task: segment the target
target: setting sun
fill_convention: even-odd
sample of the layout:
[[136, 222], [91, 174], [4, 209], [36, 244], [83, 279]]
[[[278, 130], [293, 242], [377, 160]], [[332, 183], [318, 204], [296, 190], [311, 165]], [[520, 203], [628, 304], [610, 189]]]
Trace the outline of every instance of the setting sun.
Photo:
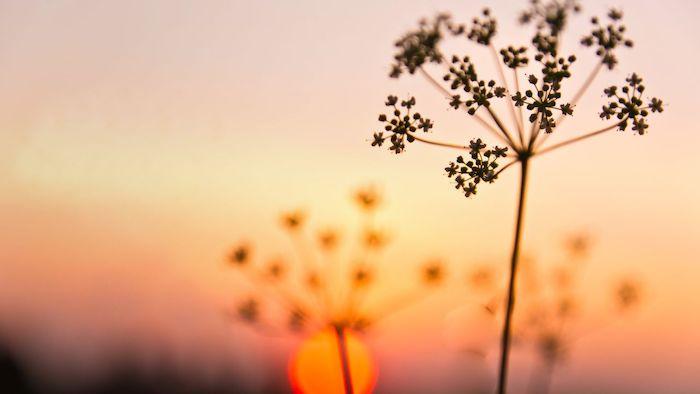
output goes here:
[[[336, 333], [331, 329], [327, 329], [312, 336], [303, 342], [290, 361], [289, 370], [290, 379], [295, 393], [314, 394], [331, 394], [343, 392], [343, 378]], [[374, 361], [368, 349], [358, 337], [349, 332], [346, 335], [354, 393], [359, 394], [371, 393], [377, 377], [377, 372]]]

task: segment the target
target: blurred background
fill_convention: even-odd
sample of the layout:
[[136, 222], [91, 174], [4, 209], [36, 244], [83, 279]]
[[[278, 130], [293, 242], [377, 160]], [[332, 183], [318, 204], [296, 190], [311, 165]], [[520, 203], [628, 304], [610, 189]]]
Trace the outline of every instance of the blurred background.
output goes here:
[[[223, 317], [222, 311], [240, 295], [242, 285], [223, 264], [231, 244], [249, 239], [262, 254], [288, 254], [291, 246], [277, 226], [281, 210], [307, 208], [314, 223], [357, 223], [348, 199], [356, 186], [373, 182], [384, 192], [386, 207], [381, 217], [393, 234], [386, 261], [398, 271], [431, 258], [443, 258], [453, 276], [451, 284], [429, 301], [396, 314], [367, 339], [379, 365], [378, 393], [488, 392], [497, 364], [493, 354], [477, 360], [454, 347], [454, 314], [478, 304], [466, 284], [469, 270], [484, 264], [506, 267], [515, 207], [516, 173], [507, 172], [469, 201], [453, 190], [442, 169], [456, 152], [413, 144], [400, 156], [369, 147], [386, 94], [416, 95], [419, 110], [435, 120], [435, 136], [460, 141], [487, 134], [448, 106], [422, 78], [388, 79], [394, 40], [424, 17], [446, 10], [465, 23], [488, 5], [500, 20], [495, 45], [526, 44], [531, 31], [515, 22], [526, 1], [255, 1], [151, 1], [3, 0], [0, 6], [0, 377], [8, 392], [110, 393], [139, 392], [286, 392], [286, 362], [296, 343], [289, 338], [270, 339]], [[700, 390], [697, 379], [700, 345], [698, 240], [700, 236], [699, 134], [697, 116], [700, 3], [692, 1], [582, 0], [583, 12], [571, 20], [563, 47], [578, 56], [572, 83], [580, 84], [596, 60], [577, 40], [590, 30], [588, 19], [614, 6], [622, 9], [635, 49], [619, 51], [620, 66], [599, 76], [561, 133], [596, 130], [603, 89], [635, 71], [644, 76], [648, 91], [668, 104], [664, 114], [652, 118], [649, 135], [613, 132], [535, 160], [524, 237], [526, 253], [544, 264], [557, 259], [556, 251], [566, 234], [584, 230], [596, 239], [581, 284], [586, 307], [580, 326], [595, 326], [602, 310], [616, 322], [579, 339], [552, 381], [552, 392], [689, 393]], [[609, 301], [614, 279], [633, 276], [644, 284], [644, 304], [633, 313], [617, 320]], [[534, 362], [516, 349], [510, 387], [526, 387]], [[499, 332], [464, 318], [458, 324], [460, 334], [490, 344]], [[476, 51], [472, 57], [491, 71], [491, 59]]]

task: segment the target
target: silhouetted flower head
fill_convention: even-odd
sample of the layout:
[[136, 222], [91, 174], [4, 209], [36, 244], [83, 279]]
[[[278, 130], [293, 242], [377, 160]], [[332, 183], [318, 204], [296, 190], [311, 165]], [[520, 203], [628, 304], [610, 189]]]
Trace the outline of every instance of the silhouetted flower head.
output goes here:
[[358, 287], [362, 287], [366, 286], [371, 283], [372, 279], [373, 279], [373, 275], [370, 269], [366, 267], [357, 267], [352, 274], [352, 281], [354, 286]]
[[[431, 120], [423, 117], [420, 113], [416, 112], [412, 113], [412, 109], [415, 105], [416, 101], [414, 97], [399, 102], [398, 97], [389, 95], [385, 104], [388, 107], [392, 107], [393, 109], [391, 120], [387, 115], [383, 114], [379, 115], [378, 120], [384, 124], [384, 131], [391, 133], [390, 136], [386, 136], [382, 133], [375, 133], [373, 146], [382, 146], [383, 142], [388, 138], [391, 143], [389, 149], [397, 154], [402, 152], [405, 148], [404, 140], [410, 143], [415, 140], [413, 133], [419, 130], [427, 132], [434, 126]], [[405, 113], [400, 109], [405, 107]]]
[[560, 319], [564, 319], [572, 317], [575, 313], [577, 309], [577, 303], [575, 299], [571, 297], [564, 297], [559, 299], [557, 303], [557, 317]]
[[453, 178], [455, 183], [455, 188], [462, 190], [467, 198], [476, 194], [478, 184], [482, 181], [492, 183], [497, 177], [496, 170], [498, 166], [497, 160], [502, 157], [506, 157], [507, 148], [503, 148], [496, 146], [487, 150], [486, 144], [479, 139], [470, 141], [469, 145], [470, 149], [468, 160], [462, 156], [458, 156], [455, 162], [451, 162], [445, 169], [449, 178]]
[[389, 239], [385, 233], [379, 230], [375, 229], [366, 229], [363, 234], [363, 238], [362, 240], [365, 246], [369, 249], [373, 250], [377, 250], [383, 248], [388, 243]]
[[421, 20], [417, 29], [409, 32], [395, 42], [395, 47], [399, 49], [394, 57], [395, 62], [392, 66], [390, 76], [397, 79], [405, 70], [412, 74], [426, 62], [440, 63], [442, 60], [442, 56], [438, 50], [437, 45], [443, 37], [443, 29], [450, 25], [450, 17], [446, 14], [439, 14], [432, 20]]
[[237, 309], [237, 314], [239, 318], [249, 323], [256, 323], [259, 318], [259, 304], [256, 299], [250, 298], [239, 305]]
[[279, 260], [273, 260], [268, 263], [266, 271], [270, 279], [277, 280], [282, 279], [286, 271], [286, 267], [283, 261]]
[[626, 38], [624, 34], [626, 30], [625, 26], [621, 24], [622, 12], [615, 9], [611, 9], [607, 16], [610, 20], [609, 24], [605, 26], [601, 24], [599, 18], [595, 17], [590, 20], [594, 27], [592, 32], [588, 35], [583, 37], [581, 42], [584, 46], [591, 47], [596, 47], [596, 54], [601, 58], [601, 62], [612, 70], [618, 62], [614, 52], [616, 48], [622, 45], [629, 47], [633, 47], [633, 41]]
[[320, 245], [322, 249], [327, 251], [335, 249], [337, 247], [339, 239], [338, 233], [334, 230], [330, 229], [322, 230], [318, 235], [318, 240]]
[[551, 0], [546, 2], [538, 1], [531, 1], [531, 6], [521, 13], [519, 20], [523, 24], [534, 23], [537, 30], [531, 42], [535, 48], [540, 54], [553, 56], [557, 56], [557, 49], [559, 45], [559, 36], [566, 26], [570, 13], [579, 13], [581, 8], [577, 0]]
[[537, 0], [532, 0], [529, 8], [521, 13], [519, 19], [520, 23], [525, 24], [534, 23], [536, 28], [551, 36], [557, 36], [565, 29], [570, 12], [579, 13], [581, 8], [578, 0], [552, 0], [544, 2]]
[[422, 276], [423, 280], [426, 284], [433, 285], [440, 284], [443, 280], [445, 275], [445, 271], [444, 267], [442, 263], [438, 261], [434, 261], [426, 264], [422, 269]]
[[473, 65], [468, 57], [460, 58], [453, 56], [451, 60], [452, 64], [449, 69], [449, 72], [443, 78], [446, 82], [451, 82], [450, 87], [454, 90], [460, 89], [469, 94], [463, 101], [460, 95], [453, 95], [449, 105], [455, 109], [459, 109], [462, 106], [466, 107], [469, 114], [473, 116], [480, 107], [489, 107], [491, 99], [495, 97], [501, 98], [505, 96], [505, 88], [497, 86], [495, 80], [479, 80], [476, 73]]
[[525, 106], [531, 113], [528, 120], [532, 123], [539, 122], [539, 129], [543, 130], [547, 133], [551, 133], [556, 126], [556, 122], [553, 116], [554, 110], [558, 110], [562, 115], [573, 115], [573, 109], [570, 103], [559, 104], [558, 101], [561, 97], [561, 83], [565, 78], [569, 78], [571, 74], [569, 71], [570, 64], [576, 60], [575, 56], [570, 56], [567, 58], [546, 58], [539, 54], [535, 57], [542, 65], [542, 71], [543, 77], [541, 82], [534, 74], [529, 76], [528, 81], [533, 88], [525, 90], [524, 96], [519, 90], [512, 98], [516, 107]]
[[506, 47], [508, 48], [501, 49], [500, 53], [502, 57], [504, 64], [509, 67], [513, 69], [526, 66], [528, 64], [529, 60], [526, 54], [527, 48], [525, 47], [520, 47], [516, 48], [512, 46]]
[[635, 306], [639, 303], [641, 299], [641, 295], [640, 286], [637, 282], [627, 279], [629, 280], [624, 280], [617, 284], [615, 291], [615, 296], [617, 305], [620, 310], [627, 310]]
[[314, 271], [311, 271], [307, 273], [306, 278], [306, 284], [309, 289], [315, 290], [319, 289], [322, 285], [321, 279], [318, 272]]
[[371, 211], [375, 210], [381, 201], [380, 195], [375, 187], [369, 186], [356, 190], [353, 196], [355, 201], [362, 210]]
[[283, 227], [291, 231], [295, 231], [301, 228], [303, 225], [306, 217], [303, 211], [292, 211], [294, 212], [289, 212], [282, 215], [281, 219]]
[[229, 256], [228, 261], [232, 264], [241, 266], [247, 264], [250, 258], [251, 251], [249, 246], [245, 245], [239, 245], [233, 249]]
[[545, 332], [540, 335], [537, 341], [537, 348], [540, 355], [548, 364], [555, 364], [565, 357], [565, 348], [561, 336], [554, 332]]
[[648, 127], [646, 120], [650, 112], [663, 112], [663, 104], [661, 100], [657, 98], [652, 98], [645, 107], [643, 100], [643, 94], [646, 88], [642, 83], [642, 79], [635, 73], [634, 73], [626, 79], [626, 84], [619, 90], [617, 86], [611, 86], [605, 89], [604, 93], [608, 98], [612, 99], [608, 104], [603, 106], [600, 115], [600, 119], [609, 119], [615, 116], [620, 122], [617, 129], [624, 131], [627, 127], [630, 119], [632, 123], [632, 128], [637, 134], [641, 135], [645, 134]]
[[473, 19], [471, 28], [467, 34], [469, 39], [483, 45], [490, 45], [491, 41], [497, 30], [497, 23], [495, 18], [491, 16], [491, 11], [486, 7], [482, 12], [482, 17], [477, 17]]
[[575, 234], [565, 239], [565, 247], [570, 256], [570, 257], [577, 258], [586, 257], [590, 250], [591, 244], [591, 240], [589, 236], [585, 234]]

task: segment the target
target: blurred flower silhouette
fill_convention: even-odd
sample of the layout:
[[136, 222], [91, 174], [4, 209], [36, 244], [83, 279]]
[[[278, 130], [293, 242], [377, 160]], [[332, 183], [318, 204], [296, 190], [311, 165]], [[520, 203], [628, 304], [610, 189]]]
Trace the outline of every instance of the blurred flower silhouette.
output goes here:
[[[615, 309], [603, 311], [603, 315], [590, 318], [598, 324], [594, 327], [582, 328], [577, 324], [583, 317], [584, 303], [592, 301], [590, 295], [583, 294], [579, 289], [587, 259], [591, 251], [591, 237], [584, 234], [575, 234], [566, 238], [562, 245], [560, 262], [556, 264], [548, 264], [545, 269], [530, 258], [523, 259], [520, 267], [521, 283], [517, 294], [521, 303], [520, 312], [514, 315], [513, 332], [514, 346], [532, 350], [539, 358], [539, 365], [533, 369], [529, 391], [533, 393], [548, 393], [555, 367], [565, 362], [570, 356], [575, 341], [595, 330], [603, 329], [608, 322], [618, 318], [641, 303], [641, 286], [639, 282], [627, 277], [616, 281], [609, 291], [608, 303]], [[494, 271], [484, 267], [477, 267], [468, 276], [468, 286], [473, 293], [483, 295], [480, 301], [486, 313], [496, 323], [502, 320], [504, 315], [502, 299], [506, 290], [491, 280]], [[483, 355], [496, 346], [496, 342], [477, 344], [463, 350], [468, 354]]]
[[[365, 332], [387, 317], [425, 297], [426, 293], [438, 287], [445, 277], [445, 269], [440, 261], [432, 260], [419, 267], [413, 280], [419, 286], [414, 293], [401, 295], [395, 299], [385, 300], [387, 305], [371, 308], [367, 307], [367, 296], [373, 294], [368, 290], [381, 284], [378, 267], [382, 259], [382, 252], [390, 242], [387, 233], [375, 225], [375, 215], [382, 202], [380, 193], [373, 187], [363, 187], [353, 193], [352, 199], [362, 217], [362, 224], [356, 242], [342, 239], [337, 230], [326, 228], [315, 232], [315, 242], [310, 242], [307, 236], [308, 224], [305, 212], [298, 210], [285, 213], [281, 216], [281, 225], [293, 240], [299, 265], [277, 258], [260, 265], [249, 244], [244, 243], [234, 246], [228, 257], [228, 264], [253, 282], [255, 295], [244, 299], [234, 308], [232, 315], [266, 333], [282, 335], [285, 331], [307, 335], [330, 327], [337, 333], [346, 394], [354, 389], [349, 371], [347, 356], [343, 349], [348, 331]], [[271, 301], [288, 317], [281, 321], [264, 313]], [[344, 242], [350, 247], [348, 255], [344, 258], [338, 254]]]

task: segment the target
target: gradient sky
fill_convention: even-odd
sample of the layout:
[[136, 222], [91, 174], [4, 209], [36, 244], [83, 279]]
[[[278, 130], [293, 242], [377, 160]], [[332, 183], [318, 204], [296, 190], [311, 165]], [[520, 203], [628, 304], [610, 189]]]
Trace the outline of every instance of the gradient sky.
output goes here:
[[[229, 245], [242, 239], [254, 240], [267, 254], [285, 253], [289, 246], [276, 226], [280, 210], [308, 207], [314, 223], [356, 223], [348, 202], [349, 190], [371, 181], [386, 193], [387, 208], [383, 217], [397, 240], [388, 254], [397, 270], [435, 256], [445, 258], [458, 276], [477, 263], [503, 264], [508, 254], [515, 203], [516, 173], [507, 173], [468, 202], [451, 188], [441, 170], [456, 152], [413, 144], [399, 157], [368, 146], [386, 94], [416, 95], [420, 110], [436, 120], [435, 136], [458, 141], [485, 134], [472, 121], [449, 110], [436, 91], [419, 78], [387, 79], [393, 40], [423, 17], [446, 9], [465, 22], [488, 3], [502, 26], [495, 45], [525, 44], [529, 30], [515, 25], [519, 2], [397, 1], [328, 2], [324, 1], [31, 1], [0, 1], [0, 323], [25, 350], [26, 357], [51, 372], [64, 365], [92, 365], [120, 343], [152, 344], [158, 338], [183, 359], [198, 357], [214, 368], [242, 368], [247, 375], [266, 361], [251, 362], [246, 343], [256, 335], [220, 321], [219, 308], [236, 297], [236, 284], [220, 262]], [[534, 163], [525, 233], [525, 250], [546, 257], [566, 233], [582, 229], [594, 235], [597, 245], [586, 276], [586, 293], [593, 305], [604, 304], [611, 279], [633, 274], [646, 284], [646, 303], [635, 316], [583, 341], [569, 365], [558, 373], [554, 387], [580, 387], [619, 392], [697, 392], [700, 339], [698, 241], [700, 237], [700, 201], [697, 109], [700, 3], [692, 1], [595, 1], [583, 1], [584, 15], [572, 20], [564, 46], [578, 55], [573, 83], [580, 83], [594, 63], [593, 55], [576, 44], [588, 27], [588, 16], [619, 5], [636, 45], [633, 50], [620, 50], [620, 67], [599, 77], [560, 134], [596, 129], [602, 89], [635, 71], [644, 76], [649, 93], [664, 98], [666, 112], [651, 119], [651, 133], [643, 137], [614, 132], [541, 158]], [[412, 318], [427, 321], [395, 337], [386, 333], [373, 338], [386, 360], [403, 360], [382, 370], [387, 386], [403, 388], [400, 376], [415, 370], [416, 387], [457, 387], [462, 373], [459, 356], [444, 346], [442, 318], [429, 317], [458, 307], [467, 290], [458, 286], [442, 297], [447, 304], [397, 316], [386, 332]], [[491, 61], [474, 49], [476, 63]]]

